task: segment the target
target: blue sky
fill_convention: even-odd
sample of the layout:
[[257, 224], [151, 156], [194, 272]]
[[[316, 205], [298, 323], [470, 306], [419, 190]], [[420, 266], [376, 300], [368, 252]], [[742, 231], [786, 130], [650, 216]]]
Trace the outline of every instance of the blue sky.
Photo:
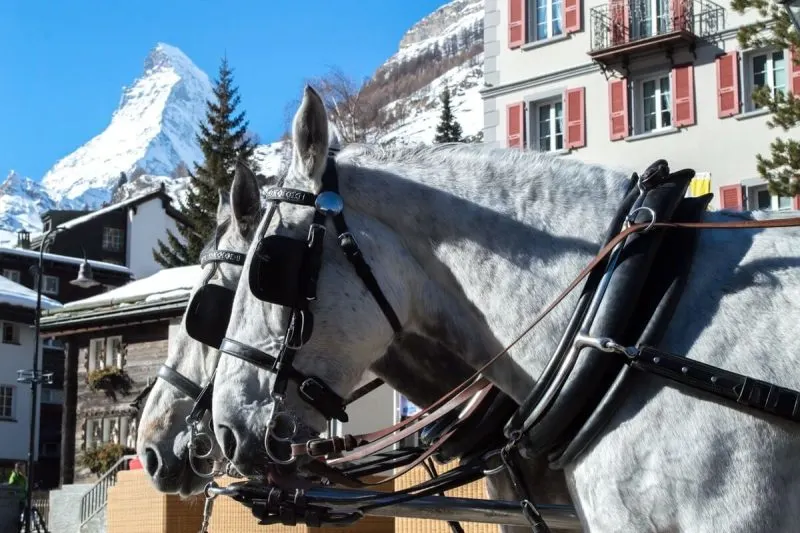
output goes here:
[[282, 132], [285, 103], [299, 96], [304, 78], [324, 73], [331, 66], [337, 66], [356, 79], [368, 76], [395, 51], [404, 32], [415, 22], [448, 0], [339, 0], [335, 2], [320, 0], [236, 0], [229, 3], [209, 0], [5, 0], [0, 3], [0, 180], [11, 169], [37, 180], [60, 158], [72, 152], [106, 127], [120, 99], [122, 88], [141, 74], [145, 56], [158, 41], [178, 47], [214, 79], [222, 56], [227, 53], [251, 126], [265, 143], [273, 140]]

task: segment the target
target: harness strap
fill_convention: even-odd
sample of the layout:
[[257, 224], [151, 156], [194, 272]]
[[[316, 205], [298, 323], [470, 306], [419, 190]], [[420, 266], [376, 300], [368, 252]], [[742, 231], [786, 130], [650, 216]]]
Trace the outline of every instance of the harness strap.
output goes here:
[[630, 358], [630, 366], [639, 370], [659, 375], [682, 384], [686, 384], [725, 399], [732, 400], [741, 405], [757, 409], [794, 422], [800, 422], [800, 392], [712, 366], [645, 345], [638, 348], [636, 354]]
[[354, 461], [381, 450], [397, 442], [436, 421], [466, 402], [471, 399], [473, 395], [481, 391], [487, 390], [493, 385], [483, 378], [479, 378], [469, 386], [424, 418], [418, 413], [408, 419], [393, 426], [369, 433], [354, 436], [349, 434], [342, 437], [337, 436], [324, 439], [314, 439], [306, 443], [298, 443], [292, 444], [292, 452], [293, 456], [307, 455], [317, 457], [335, 453], [354, 451], [356, 452], [343, 457], [328, 460], [329, 465]]
[[[304, 375], [290, 364], [286, 364], [282, 369], [287, 380], [291, 380], [298, 384], [298, 389], [302, 397], [317, 408], [325, 415], [346, 422], [348, 418], [344, 410], [345, 401], [317, 378]], [[275, 372], [278, 359], [254, 347], [226, 337], [220, 345], [219, 351], [238, 358], [271, 372]], [[295, 351], [289, 347], [286, 352]]]
[[244, 264], [246, 258], [246, 254], [227, 250], [221, 250], [213, 249], [201, 255], [200, 260], [201, 267], [212, 262], [223, 262], [241, 266]]
[[192, 381], [171, 367], [164, 364], [159, 369], [157, 373], [157, 377], [161, 378], [189, 397], [195, 399], [199, 399], [203, 389]]

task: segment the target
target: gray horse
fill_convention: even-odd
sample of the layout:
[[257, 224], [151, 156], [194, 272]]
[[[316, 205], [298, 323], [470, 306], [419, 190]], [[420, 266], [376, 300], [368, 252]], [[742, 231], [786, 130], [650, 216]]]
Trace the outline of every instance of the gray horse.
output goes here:
[[[433, 148], [385, 150], [368, 146], [347, 146], [337, 157], [337, 170], [348, 223], [377, 279], [405, 330], [441, 342], [475, 368], [514, 339], [540, 310], [571, 282], [599, 249], [606, 229], [630, 184], [628, 174], [566, 158], [526, 151], [447, 145]], [[562, 472], [586, 531], [680, 531], [709, 532], [796, 531], [800, 515], [800, 429], [792, 423], [737, 409], [649, 375], [637, 375], [630, 390], [595, 442]], [[795, 335], [800, 299], [800, 271], [796, 267], [800, 253], [800, 229], [699, 230], [698, 249], [684, 294], [659, 347], [713, 365], [799, 389], [800, 337]], [[392, 341], [394, 333], [382, 312], [338, 249], [335, 239], [326, 238], [314, 312], [316, 320], [313, 337], [297, 353], [293, 365], [301, 372], [314, 372], [340, 395], [345, 395]], [[227, 354], [221, 357], [215, 381], [214, 424], [236, 433], [265, 433], [272, 408], [267, 401], [274, 376]], [[576, 291], [484, 374], [503, 391], [521, 403], [553, 352], [577, 296]], [[308, 87], [293, 122], [293, 158], [285, 186], [318, 193], [327, 153], [327, 122], [321, 98]], [[278, 346], [285, 330], [286, 310], [255, 299], [244, 276], [237, 290], [227, 337], [270, 351]], [[257, 233], [306, 238], [313, 210], [285, 203], [268, 227], [260, 227]], [[291, 387], [281, 409], [318, 433], [325, 429], [325, 419], [298, 398]], [[744, 215], [710, 211], [704, 220], [741, 220]], [[254, 258], [251, 246], [245, 269]]]

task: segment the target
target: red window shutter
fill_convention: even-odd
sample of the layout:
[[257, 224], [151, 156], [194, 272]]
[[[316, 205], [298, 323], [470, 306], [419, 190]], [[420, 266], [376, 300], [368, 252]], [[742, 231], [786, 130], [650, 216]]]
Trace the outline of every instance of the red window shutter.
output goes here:
[[585, 87], [566, 90], [564, 95], [566, 124], [565, 130], [566, 136], [565, 144], [566, 148], [579, 148], [584, 147], [586, 143], [585, 134]]
[[685, 31], [689, 30], [687, 12], [688, 2], [685, 0], [670, 0], [670, 6], [673, 25], [671, 31]]
[[796, 210], [800, 210], [800, 194], [796, 195], [795, 195], [793, 199], [793, 209]]
[[611, 21], [611, 45], [621, 44], [627, 41], [629, 25], [628, 22], [629, 18], [628, 13], [628, 0], [609, 0], [609, 10]]
[[739, 114], [739, 79], [738, 70], [739, 64], [737, 51], [732, 51], [716, 58], [717, 83], [718, 115], [721, 118]]
[[581, 0], [563, 0], [563, 9], [564, 11], [563, 16], [565, 33], [568, 34], [580, 31], [581, 25]]
[[524, 102], [507, 105], [507, 146], [510, 148], [523, 148], [524, 144], [524, 137], [523, 133], [524, 127]]
[[627, 78], [612, 80], [609, 83], [609, 99], [610, 121], [610, 137], [611, 141], [626, 138], [629, 129], [628, 118], [628, 95]]
[[525, 0], [508, 0], [508, 14], [509, 18], [508, 27], [508, 32], [509, 48], [514, 49], [520, 47], [525, 42], [525, 27], [524, 23], [525, 15]]
[[742, 187], [739, 183], [735, 185], [725, 186], [720, 187], [720, 204], [722, 209], [742, 210], [743, 206], [743, 198]]
[[792, 47], [789, 52], [790, 66], [790, 87], [791, 93], [797, 96], [800, 96], [800, 65], [795, 63], [795, 60], [800, 60], [797, 56], [797, 51]]
[[673, 111], [673, 126], [690, 126], [695, 124], [693, 69], [693, 65], [692, 64], [675, 67], [672, 72]]

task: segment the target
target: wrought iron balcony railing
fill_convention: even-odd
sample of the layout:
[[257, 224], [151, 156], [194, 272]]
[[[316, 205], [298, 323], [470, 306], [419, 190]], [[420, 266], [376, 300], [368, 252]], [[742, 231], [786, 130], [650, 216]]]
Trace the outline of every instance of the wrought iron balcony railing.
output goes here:
[[598, 52], [611, 48], [621, 47], [661, 36], [680, 34], [697, 37], [705, 37], [715, 34], [724, 29], [725, 8], [709, 0], [612, 0], [609, 4], [594, 7], [590, 11], [590, 52]]

